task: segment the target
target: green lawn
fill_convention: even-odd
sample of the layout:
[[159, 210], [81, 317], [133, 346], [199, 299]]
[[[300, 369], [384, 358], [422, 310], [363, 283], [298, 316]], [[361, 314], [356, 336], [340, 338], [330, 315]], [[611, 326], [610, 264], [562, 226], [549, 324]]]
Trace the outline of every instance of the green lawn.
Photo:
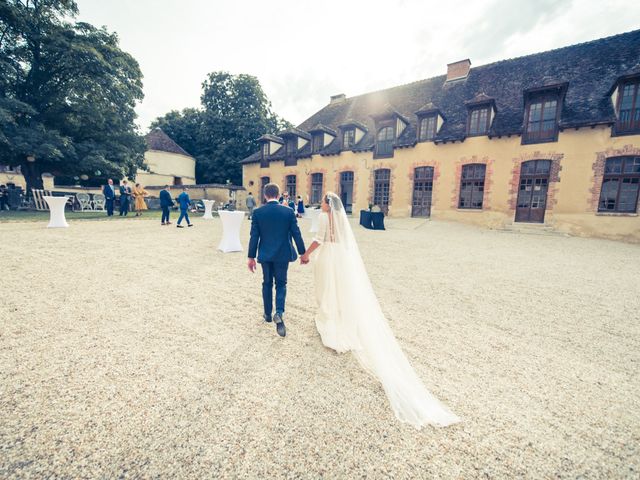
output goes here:
[[[49, 211], [0, 211], [0, 223], [15, 222], [46, 222], [49, 218]], [[112, 220], [107, 217], [106, 212], [79, 212], [65, 211], [66, 220]], [[145, 219], [160, 220], [161, 216], [161, 210], [149, 210], [144, 212], [141, 217], [136, 217], [134, 212], [130, 212], [127, 217], [120, 217], [116, 211], [113, 218], [140, 219]], [[172, 210], [172, 217], [177, 218], [178, 212]], [[202, 214], [191, 213], [190, 216], [197, 217], [201, 216]]]

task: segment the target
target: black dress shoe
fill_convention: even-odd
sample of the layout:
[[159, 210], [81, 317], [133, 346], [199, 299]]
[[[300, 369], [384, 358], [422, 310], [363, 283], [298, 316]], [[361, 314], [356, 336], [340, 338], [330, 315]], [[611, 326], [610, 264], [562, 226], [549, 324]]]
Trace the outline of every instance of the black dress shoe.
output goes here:
[[272, 322], [272, 317], [269, 315], [265, 315], [267, 314], [263, 315], [263, 317], [264, 321], [268, 323]]
[[276, 324], [277, 334], [284, 338], [286, 334], [286, 330], [284, 322], [281, 313], [276, 313], [273, 318], [273, 319]]

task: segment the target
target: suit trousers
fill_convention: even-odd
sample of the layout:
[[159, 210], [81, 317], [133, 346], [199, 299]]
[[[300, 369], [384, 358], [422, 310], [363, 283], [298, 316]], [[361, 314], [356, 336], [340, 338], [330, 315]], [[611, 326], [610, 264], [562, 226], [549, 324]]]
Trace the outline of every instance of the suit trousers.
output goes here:
[[185, 220], [186, 219], [187, 224], [189, 224], [191, 223], [188, 215], [188, 210], [186, 209], [182, 210], [181, 208], [179, 217], [177, 223], [179, 225], [180, 225], [184, 217]]
[[162, 218], [161, 222], [164, 223], [169, 222], [170, 211], [170, 207], [168, 206], [162, 206]]
[[121, 196], [120, 203], [120, 216], [127, 216], [127, 215], [129, 211], [129, 199], [127, 196], [124, 200]]
[[263, 278], [263, 286], [262, 291], [263, 295], [264, 311], [266, 316], [271, 317], [273, 310], [273, 287], [275, 282], [276, 294], [276, 312], [282, 314], [285, 310], [287, 275], [289, 262], [262, 262]]
[[106, 199], [106, 203], [105, 204], [108, 216], [113, 216], [114, 210], [114, 199]]

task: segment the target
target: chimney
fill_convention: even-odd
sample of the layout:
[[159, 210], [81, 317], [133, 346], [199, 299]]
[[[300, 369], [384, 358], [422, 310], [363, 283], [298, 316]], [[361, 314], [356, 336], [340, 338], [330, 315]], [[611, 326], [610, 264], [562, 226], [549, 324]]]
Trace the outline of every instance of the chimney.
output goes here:
[[466, 78], [469, 74], [471, 63], [469, 59], [465, 59], [460, 61], [454, 62], [447, 65], [447, 77], [446, 82]]
[[330, 105], [342, 103], [346, 101], [346, 95], [344, 94], [338, 94], [330, 97]]

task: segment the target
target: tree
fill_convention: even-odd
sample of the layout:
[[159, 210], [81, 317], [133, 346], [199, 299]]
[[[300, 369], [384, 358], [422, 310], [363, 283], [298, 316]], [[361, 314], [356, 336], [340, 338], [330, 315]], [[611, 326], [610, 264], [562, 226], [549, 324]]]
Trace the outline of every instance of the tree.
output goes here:
[[78, 12], [75, 0], [5, 0], [0, 3], [0, 154], [1, 162], [14, 166], [20, 165], [27, 182], [27, 189], [42, 188], [41, 174], [48, 171], [56, 175], [65, 174], [120, 177], [125, 174], [131, 175], [142, 164], [145, 145], [134, 124], [136, 102], [142, 99], [142, 75], [136, 60], [119, 48], [117, 35], [85, 23], [70, 23]]
[[274, 133], [291, 125], [273, 113], [269, 102], [257, 78], [247, 74], [233, 75], [227, 72], [211, 72], [202, 84], [201, 109], [186, 109], [181, 112], [173, 111], [153, 122], [152, 127], [160, 127], [188, 152], [196, 158], [196, 175], [198, 183], [224, 183], [228, 180], [239, 185], [242, 180], [242, 173], [239, 161], [253, 153], [258, 147], [256, 139], [265, 133]]

